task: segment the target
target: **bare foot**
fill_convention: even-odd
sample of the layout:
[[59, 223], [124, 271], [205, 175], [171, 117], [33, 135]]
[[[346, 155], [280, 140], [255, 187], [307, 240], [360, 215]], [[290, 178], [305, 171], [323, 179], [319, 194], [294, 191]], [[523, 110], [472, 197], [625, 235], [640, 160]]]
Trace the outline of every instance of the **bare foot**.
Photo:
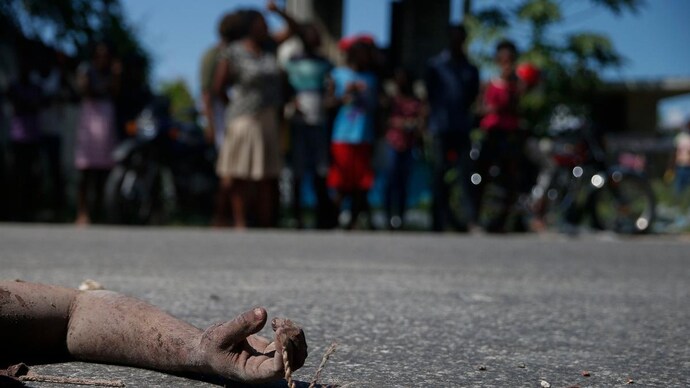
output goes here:
[[546, 231], [546, 225], [543, 219], [539, 218], [533, 218], [530, 222], [530, 229], [534, 232], [538, 233], [542, 233]]
[[82, 213], [83, 214], [78, 214], [74, 224], [80, 227], [84, 227], [90, 225], [91, 223], [90, 217], [86, 214]]

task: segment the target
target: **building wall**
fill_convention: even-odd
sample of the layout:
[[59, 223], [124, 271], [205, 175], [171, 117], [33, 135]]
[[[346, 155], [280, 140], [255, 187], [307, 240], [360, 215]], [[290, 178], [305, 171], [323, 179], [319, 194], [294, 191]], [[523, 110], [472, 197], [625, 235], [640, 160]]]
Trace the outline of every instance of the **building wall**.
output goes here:
[[399, 2], [392, 2], [391, 23], [391, 40], [390, 59], [393, 66], [403, 66], [412, 71], [417, 76], [422, 76], [427, 60], [441, 51], [447, 46], [448, 36], [447, 30], [450, 12], [450, 0], [404, 0]]
[[655, 133], [657, 126], [657, 106], [658, 102], [661, 97], [652, 93], [631, 93], [627, 95], [627, 127], [622, 130], [638, 133]]

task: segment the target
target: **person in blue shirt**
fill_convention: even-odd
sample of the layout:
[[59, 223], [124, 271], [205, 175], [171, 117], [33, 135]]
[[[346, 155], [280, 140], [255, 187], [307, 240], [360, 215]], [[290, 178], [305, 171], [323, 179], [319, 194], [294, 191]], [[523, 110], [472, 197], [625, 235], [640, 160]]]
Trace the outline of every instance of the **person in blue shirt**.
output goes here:
[[330, 61], [318, 54], [321, 43], [321, 34], [314, 24], [306, 23], [300, 26], [298, 33], [304, 47], [304, 51], [292, 57], [285, 65], [285, 69], [290, 85], [295, 93], [294, 100], [295, 112], [291, 120], [292, 138], [293, 206], [293, 214], [300, 230], [303, 226], [301, 199], [302, 195], [301, 188], [304, 176], [308, 173], [313, 177], [314, 186], [317, 202], [317, 228], [324, 228], [328, 226], [328, 216], [330, 205], [326, 185], [326, 177], [328, 170], [329, 135], [326, 125], [326, 111], [324, 102], [327, 79], [333, 67]]
[[378, 101], [379, 79], [373, 71], [372, 43], [359, 38], [345, 47], [347, 55], [347, 66], [334, 69], [331, 73], [332, 85], [331, 95], [339, 106], [333, 125], [331, 144], [331, 153], [332, 161], [327, 180], [328, 186], [336, 192], [335, 201], [336, 207], [340, 207], [343, 199], [348, 196], [352, 199], [351, 219], [347, 229], [354, 227], [360, 213], [368, 208], [367, 195], [374, 182], [374, 174], [371, 163], [373, 151], [375, 116]]
[[461, 174], [464, 220], [449, 219], [456, 222], [456, 229], [467, 230], [467, 222], [473, 221], [475, 212], [470, 195], [470, 144], [469, 133], [472, 126], [472, 117], [470, 110], [479, 92], [479, 70], [467, 59], [464, 49], [464, 43], [467, 35], [463, 25], [454, 25], [449, 28], [450, 47], [428, 61], [425, 79], [430, 110], [428, 125], [433, 137], [434, 161], [432, 218], [434, 231], [443, 231], [449, 218], [449, 188], [444, 178], [447, 171], [454, 166], [458, 168]]

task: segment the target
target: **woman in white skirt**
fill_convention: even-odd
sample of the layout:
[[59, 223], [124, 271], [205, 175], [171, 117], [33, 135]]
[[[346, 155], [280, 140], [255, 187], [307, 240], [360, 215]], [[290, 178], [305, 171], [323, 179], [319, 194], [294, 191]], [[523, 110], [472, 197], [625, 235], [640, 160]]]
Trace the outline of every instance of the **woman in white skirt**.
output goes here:
[[[214, 93], [221, 94], [230, 81], [233, 85], [233, 98], [228, 108], [226, 122], [226, 135], [218, 156], [217, 169], [223, 192], [229, 195], [236, 228], [246, 228], [248, 216], [254, 216], [257, 225], [263, 227], [274, 226], [278, 191], [278, 180], [281, 168], [280, 146], [278, 129], [280, 112], [283, 102], [281, 88], [283, 77], [275, 56], [275, 47], [288, 38], [296, 28], [296, 23], [276, 7], [273, 2], [269, 2], [268, 9], [279, 14], [287, 21], [288, 29], [275, 36], [269, 35], [265, 19], [260, 12], [252, 10], [243, 11], [246, 36], [226, 48], [216, 69], [214, 80]], [[255, 202], [257, 212], [248, 214], [250, 199]]]

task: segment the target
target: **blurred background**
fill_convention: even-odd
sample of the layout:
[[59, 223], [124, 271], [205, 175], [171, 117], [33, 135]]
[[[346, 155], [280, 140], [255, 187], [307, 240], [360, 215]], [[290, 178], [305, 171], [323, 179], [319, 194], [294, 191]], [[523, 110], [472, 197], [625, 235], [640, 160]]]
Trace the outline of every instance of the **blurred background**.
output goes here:
[[[610, 230], [621, 233], [673, 233], [690, 231], [690, 28], [687, 23], [688, 1], [600, 0], [577, 1], [533, 0], [374, 1], [356, 0], [219, 1], [159, 0], [6, 0], [0, 6], [0, 221], [190, 225], [222, 227], [269, 227], [511, 232]], [[275, 148], [270, 133], [254, 143], [234, 139], [240, 106], [253, 97], [257, 84], [274, 86], [278, 109]], [[279, 166], [256, 176], [237, 170], [253, 146], [268, 150], [261, 163]], [[270, 33], [263, 38], [259, 21], [248, 10], [260, 11]], [[307, 119], [310, 108], [319, 110], [319, 120]], [[273, 92], [263, 90], [261, 107]], [[274, 64], [279, 78], [267, 77]], [[473, 89], [472, 68], [477, 72], [477, 86]], [[440, 119], [468, 124], [439, 124]]]

